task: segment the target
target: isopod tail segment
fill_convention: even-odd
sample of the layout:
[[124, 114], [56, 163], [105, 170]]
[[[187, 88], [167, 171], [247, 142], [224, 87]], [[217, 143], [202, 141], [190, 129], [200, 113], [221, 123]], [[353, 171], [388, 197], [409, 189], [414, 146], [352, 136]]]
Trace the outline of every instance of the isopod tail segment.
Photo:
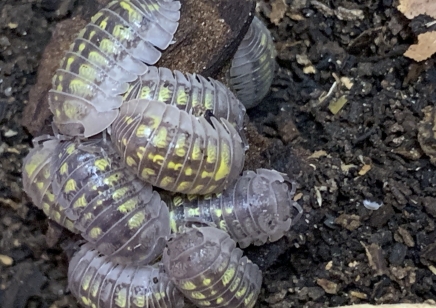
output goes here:
[[163, 269], [163, 265], [159, 263], [152, 265], [135, 266], [134, 264], [120, 265], [115, 262], [109, 257], [102, 255], [89, 244], [85, 244], [80, 249], [73, 257], [69, 263], [68, 276], [68, 284], [71, 292], [83, 307], [89, 308], [102, 307], [115, 307], [148, 308], [163, 307], [182, 308], [184, 305], [184, 299], [182, 294], [177, 289]]
[[98, 134], [110, 126], [118, 114], [118, 109], [123, 101], [122, 96], [128, 89], [128, 83], [133, 81], [148, 70], [148, 65], [153, 65], [161, 58], [161, 50], [166, 49], [173, 40], [180, 16], [180, 1], [123, 0], [110, 2], [107, 6], [92, 17], [91, 21], [79, 34], [62, 60], [52, 82], [52, 88], [48, 95], [50, 109], [54, 115], [54, 121], [62, 134], [69, 136], [89, 137]]
[[292, 199], [297, 186], [286, 175], [274, 170], [259, 169], [255, 171], [246, 171], [238, 178], [236, 182], [227, 188], [221, 193], [201, 196], [197, 195], [184, 195], [180, 194], [166, 195], [161, 194], [170, 208], [171, 229], [175, 232], [179, 232], [186, 222], [200, 222], [213, 225], [229, 234], [238, 243], [241, 248], [245, 248], [251, 244], [258, 245], [276, 241], [283, 237], [300, 218], [302, 214], [302, 210], [299, 204]]
[[155, 186], [169, 191], [193, 194], [207, 194], [220, 192], [233, 183], [242, 171], [245, 158], [245, 150], [241, 138], [233, 125], [223, 118], [210, 117], [211, 124], [203, 117], [197, 117], [185, 111], [159, 101], [143, 99], [136, 99], [125, 102], [120, 109], [120, 113], [111, 128], [111, 135], [112, 141], [129, 168], [143, 180]]
[[224, 231], [211, 227], [196, 227], [174, 234], [168, 240], [162, 259], [166, 271], [172, 281], [183, 294], [198, 307], [207, 307], [214, 308], [218, 307], [247, 308], [253, 307], [260, 292], [262, 281], [262, 274], [257, 265], [253, 264], [247, 257], [243, 256], [242, 250], [236, 247], [236, 243]]

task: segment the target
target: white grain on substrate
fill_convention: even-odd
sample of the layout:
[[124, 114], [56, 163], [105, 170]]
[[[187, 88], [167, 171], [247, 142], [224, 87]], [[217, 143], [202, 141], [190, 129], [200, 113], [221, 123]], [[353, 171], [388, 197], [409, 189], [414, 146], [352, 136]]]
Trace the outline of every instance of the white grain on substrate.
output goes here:
[[383, 207], [383, 202], [379, 203], [373, 201], [365, 200], [363, 202], [364, 207], [370, 210], [378, 210], [382, 205]]

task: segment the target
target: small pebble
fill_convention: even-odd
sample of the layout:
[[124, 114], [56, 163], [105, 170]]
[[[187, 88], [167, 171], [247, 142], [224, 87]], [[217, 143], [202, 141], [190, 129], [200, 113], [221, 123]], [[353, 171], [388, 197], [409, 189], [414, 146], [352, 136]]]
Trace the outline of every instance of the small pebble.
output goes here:
[[5, 96], [9, 97], [10, 96], [12, 95], [12, 87], [7, 87], [4, 91]]
[[13, 259], [10, 257], [9, 256], [0, 254], [0, 263], [3, 265], [7, 266], [11, 266], [13, 263]]
[[11, 137], [15, 136], [19, 133], [18, 132], [10, 129], [4, 133], [4, 136], [8, 138]]

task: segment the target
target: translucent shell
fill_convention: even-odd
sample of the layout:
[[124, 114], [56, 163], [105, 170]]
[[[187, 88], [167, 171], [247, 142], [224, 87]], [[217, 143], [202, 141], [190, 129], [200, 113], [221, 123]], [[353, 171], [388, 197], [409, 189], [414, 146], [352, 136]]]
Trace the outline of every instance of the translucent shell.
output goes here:
[[170, 207], [171, 226], [174, 232], [181, 231], [188, 221], [198, 221], [212, 224], [230, 234], [231, 238], [238, 242], [242, 249], [252, 244], [259, 245], [265, 244], [268, 240], [272, 242], [281, 238], [300, 217], [302, 213], [302, 209], [292, 198], [295, 192], [294, 186], [285, 175], [273, 170], [259, 169], [255, 172], [251, 171], [245, 171], [234, 184], [218, 195], [208, 195], [204, 196], [192, 195], [185, 196], [180, 194], [171, 197], [171, 201], [167, 202]]
[[262, 275], [257, 265], [253, 264], [250, 260], [242, 256], [242, 250], [236, 247], [236, 243], [224, 231], [211, 227], [190, 228], [186, 232], [174, 235], [169, 240], [162, 259], [167, 273], [179, 290], [198, 307], [231, 307], [236, 308], [241, 307], [253, 307], [259, 294], [262, 281]]
[[184, 74], [177, 70], [173, 71], [166, 68], [149, 67], [148, 72], [144, 74], [136, 81], [129, 85], [129, 89], [124, 97], [125, 101], [136, 99], [144, 99], [155, 100], [173, 105], [197, 117], [203, 117], [208, 109], [218, 119], [223, 118], [227, 120], [233, 125], [240, 134], [243, 140], [245, 140], [243, 126], [245, 112], [245, 108], [229, 89], [220, 82], [211, 78], [207, 79], [199, 75], [193, 74]]
[[79, 252], [74, 255], [69, 264], [68, 277], [69, 288], [72, 293], [84, 307], [94, 308], [101, 307], [146, 308], [165, 307], [180, 308], [184, 306], [183, 296], [175, 287], [163, 270], [162, 264], [158, 264], [151, 266], [118, 265], [109, 258], [100, 254], [89, 244], [85, 244], [81, 248]]
[[262, 22], [255, 16], [249, 29], [241, 43], [232, 61], [229, 76], [229, 83], [232, 89], [238, 98], [244, 105], [248, 109], [256, 106], [266, 95], [269, 91], [273, 80], [276, 67], [275, 56], [276, 58], [276, 50], [270, 32]]
[[92, 17], [91, 21], [79, 34], [61, 62], [60, 66], [53, 79], [52, 88], [49, 93], [49, 102], [50, 108], [54, 115], [54, 121], [62, 134], [69, 136], [81, 136], [88, 137], [97, 134], [110, 126], [118, 114], [118, 109], [122, 103], [122, 94], [128, 90], [128, 83], [136, 80], [138, 76], [147, 72], [148, 67], [144, 63], [152, 65], [156, 63], [161, 56], [160, 50], [166, 49], [173, 40], [173, 36], [178, 26], [180, 1], [148, 0], [124, 0], [110, 2], [107, 6]]
[[234, 182], [242, 170], [245, 158], [243, 142], [234, 127], [225, 119], [218, 120], [212, 116], [207, 120], [204, 116], [198, 118], [174, 106], [152, 100], [143, 100], [131, 100], [124, 103], [120, 110], [120, 114], [111, 127], [112, 140], [128, 167], [132, 170], [143, 180], [153, 185], [169, 191], [196, 194], [207, 194], [221, 191]]
[[[43, 144], [40, 148], [33, 150], [25, 160], [24, 166], [23, 181], [26, 191], [38, 207], [42, 207], [47, 215], [58, 223], [74, 232], [79, 233], [103, 254], [111, 256], [115, 263], [147, 263], [154, 260], [161, 254], [165, 244], [165, 237], [170, 234], [169, 217], [168, 208], [151, 186], [139, 180], [124, 167], [118, 155], [108, 141], [98, 140], [93, 140], [79, 144], [69, 141], [63, 142], [52, 140], [57, 143], [54, 147], [52, 142]], [[39, 170], [47, 170], [48, 178], [39, 179], [39, 174], [46, 174], [33, 167], [43, 165]], [[45, 161], [46, 152], [50, 152], [51, 160], [47, 163], [39, 164], [36, 162]], [[41, 193], [46, 197], [41, 202]], [[36, 187], [28, 183], [36, 183]], [[37, 179], [32, 182], [32, 178]]]
[[23, 167], [22, 176], [23, 188], [26, 193], [31, 199], [35, 206], [42, 210], [46, 215], [59, 224], [71, 231], [77, 233], [72, 220], [68, 218], [58, 203], [55, 202], [55, 196], [52, 191], [51, 182], [53, 177], [51, 165], [52, 166], [53, 155], [59, 143], [59, 141], [53, 138], [38, 144], [35, 141], [35, 146], [23, 160]]

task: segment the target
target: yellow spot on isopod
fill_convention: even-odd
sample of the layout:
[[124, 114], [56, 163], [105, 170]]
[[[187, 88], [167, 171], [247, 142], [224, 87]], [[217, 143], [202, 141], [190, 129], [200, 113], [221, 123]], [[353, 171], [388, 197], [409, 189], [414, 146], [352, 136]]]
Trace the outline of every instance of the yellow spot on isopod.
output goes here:
[[229, 287], [230, 290], [233, 294], [239, 285], [241, 280], [241, 277], [237, 276], [234, 281], [233, 281]]
[[193, 175], [193, 169], [190, 167], [186, 167], [184, 170], [184, 172], [186, 176], [190, 176]]
[[102, 232], [101, 228], [97, 227], [95, 227], [90, 230], [89, 235], [92, 239], [95, 239], [99, 237], [102, 233]]
[[247, 287], [245, 284], [241, 289], [236, 292], [236, 294], [235, 294], [237, 298], [241, 298], [247, 291]]
[[95, 161], [95, 165], [97, 168], [97, 169], [101, 171], [105, 171], [110, 165], [109, 161], [107, 159], [101, 158], [103, 159], [99, 159]]
[[192, 185], [192, 182], [186, 181], [184, 181], [180, 183], [177, 187], [177, 191], [182, 192], [180, 191], [185, 191], [187, 189]]
[[136, 154], [137, 154], [138, 157], [141, 161], [145, 152], [145, 147], [139, 147]]
[[73, 208], [81, 208], [86, 206], [87, 204], [87, 202], [86, 197], [84, 192], [74, 203], [73, 206]]
[[139, 138], [143, 138], [147, 137], [150, 133], [151, 131], [146, 125], [142, 124], [141, 125], [140, 124], [136, 130], [136, 136]]
[[149, 99], [151, 99], [152, 98], [150, 94], [151, 94], [151, 88], [147, 86], [145, 86], [141, 88], [140, 93], [138, 98]]
[[176, 104], [180, 106], [186, 106], [188, 100], [188, 96], [183, 87], [179, 87], [177, 90], [176, 97]]
[[68, 173], [68, 165], [67, 163], [63, 163], [61, 166], [59, 171], [61, 175], [64, 175]]
[[181, 286], [180, 287], [185, 290], [192, 290], [196, 289], [195, 283], [194, 285], [191, 281], [184, 281], [186, 282], [181, 282]]
[[179, 163], [175, 163], [171, 161], [171, 162], [168, 163], [168, 168], [171, 169], [175, 170], [176, 171], [180, 170], [183, 166], [183, 164]]
[[115, 305], [121, 308], [122, 308], [126, 307], [127, 303], [127, 292], [126, 288], [122, 288], [120, 289], [116, 289], [114, 299]]
[[234, 266], [232, 266], [228, 268], [221, 278], [224, 286], [227, 286], [233, 278], [235, 274], [235, 270]]
[[158, 97], [157, 100], [161, 102], [165, 102], [165, 103], [169, 101], [172, 97], [172, 90], [165, 86], [161, 86], [158, 93]]
[[195, 291], [193, 292], [191, 292], [191, 296], [192, 298], [197, 300], [201, 299], [205, 299], [207, 297], [203, 294], [199, 292]]
[[148, 179], [150, 176], [154, 176], [155, 175], [155, 171], [153, 169], [149, 168], [144, 168], [141, 173], [141, 177], [144, 179]]
[[40, 191], [41, 190], [42, 190], [44, 186], [44, 182], [37, 182], [36, 185]]
[[131, 166], [136, 166], [137, 164], [137, 163], [133, 157], [131, 156], [127, 156], [126, 158], [126, 162], [128, 166], [133, 167]]
[[128, 12], [128, 18], [129, 22], [134, 23], [139, 23], [142, 19], [140, 14], [133, 8], [129, 2], [125, 1], [121, 1], [120, 4], [120, 6]]
[[166, 148], [168, 145], [167, 136], [168, 132], [166, 128], [164, 127], [160, 127], [155, 134], [152, 141], [153, 145], [159, 148]]
[[81, 284], [82, 290], [87, 291], [89, 287], [91, 279], [92, 279], [92, 275], [86, 274], [85, 274], [82, 280]]
[[174, 183], [175, 179], [174, 178], [169, 176], [166, 176], [161, 180], [160, 185], [162, 188], [166, 188], [169, 185], [173, 183]]
[[145, 219], [145, 215], [143, 212], [139, 212], [134, 215], [128, 220], [128, 225], [129, 229], [136, 229], [138, 228], [144, 223]]
[[69, 193], [75, 191], [77, 188], [77, 184], [75, 180], [74, 179], [70, 179], [66, 182], [64, 190], [65, 193]]
[[130, 199], [124, 203], [120, 205], [117, 209], [120, 212], [124, 214], [128, 213], [134, 210], [136, 207], [138, 203], [138, 200], [135, 198], [131, 198], [133, 199]]
[[249, 292], [249, 294], [245, 297], [244, 302], [245, 305], [248, 305], [252, 300], [255, 295], [255, 293], [253, 292]]
[[114, 191], [112, 195], [112, 198], [115, 200], [119, 199], [125, 196], [127, 192], [128, 192], [130, 188], [128, 187], [124, 187], [120, 188]]

